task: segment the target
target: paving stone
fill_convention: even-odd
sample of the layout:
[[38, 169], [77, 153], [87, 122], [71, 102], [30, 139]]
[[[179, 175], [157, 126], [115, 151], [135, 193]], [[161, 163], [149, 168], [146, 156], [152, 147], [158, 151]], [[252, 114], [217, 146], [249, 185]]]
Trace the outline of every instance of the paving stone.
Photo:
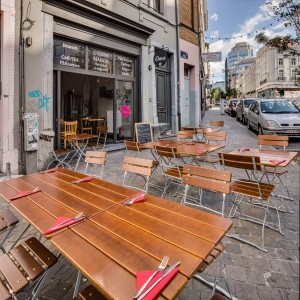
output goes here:
[[257, 289], [255, 284], [248, 283], [242, 282], [238, 282], [240, 283], [235, 283], [235, 287], [236, 295], [235, 295], [237, 298], [247, 300], [258, 299], [258, 294]]
[[286, 300], [284, 299], [291, 300], [299, 300], [299, 291], [287, 290], [280, 290], [280, 294], [281, 293], [283, 299]]
[[237, 243], [227, 243], [226, 241], [225, 246], [226, 252], [230, 253], [239, 254], [241, 253], [240, 245]]
[[278, 260], [274, 260], [270, 259], [269, 262], [273, 271], [276, 272], [280, 273], [284, 273], [284, 274], [288, 273], [292, 274], [293, 272], [293, 271], [291, 267], [289, 262], [287, 261]]
[[246, 278], [247, 278], [247, 282], [256, 284], [260, 285], [264, 285], [266, 284], [266, 280], [264, 276], [264, 272], [260, 271], [262, 270], [258, 270], [251, 268], [245, 268]]
[[290, 265], [292, 269], [294, 274], [297, 275], [299, 275], [299, 262], [289, 262]]
[[272, 272], [270, 277], [268, 279], [269, 284], [273, 287], [280, 288], [288, 289], [289, 287], [289, 283], [287, 278], [285, 274], [278, 273], [274, 273]]
[[283, 300], [282, 296], [279, 290], [275, 288], [267, 286], [257, 285], [258, 299], [264, 300], [262, 299], [277, 300]]
[[246, 281], [247, 279], [246, 273], [244, 268], [232, 265], [226, 265], [226, 275], [228, 279], [232, 279], [238, 281]]
[[299, 291], [299, 276], [297, 275], [292, 275], [288, 274], [287, 277], [291, 287], [291, 289], [298, 291]]

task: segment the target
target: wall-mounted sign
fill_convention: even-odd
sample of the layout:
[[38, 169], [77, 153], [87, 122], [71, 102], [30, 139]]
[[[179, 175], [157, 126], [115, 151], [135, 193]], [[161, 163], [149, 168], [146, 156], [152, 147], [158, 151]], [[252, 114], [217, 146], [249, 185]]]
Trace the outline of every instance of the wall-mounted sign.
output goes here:
[[182, 51], [180, 51], [181, 58], [188, 59], [188, 52]]
[[212, 89], [212, 84], [206, 84], [206, 88], [208, 89]]
[[98, 49], [93, 48], [89, 48], [88, 51], [88, 69], [93, 71], [97, 71], [110, 74], [112, 73], [113, 60], [113, 56], [112, 53]]
[[115, 62], [116, 74], [120, 75], [133, 77], [134, 75], [134, 59], [131, 58], [126, 56], [116, 55], [115, 58]]
[[85, 46], [78, 44], [73, 43], [55, 39], [54, 42], [54, 64], [68, 67], [84, 69], [85, 67]]
[[205, 62], [217, 62], [222, 61], [222, 52], [210, 52], [208, 53], [202, 53], [202, 60]]
[[164, 50], [160, 50], [156, 52], [155, 53], [153, 60], [154, 63], [156, 67], [161, 67], [167, 62], [168, 56], [166, 51]]

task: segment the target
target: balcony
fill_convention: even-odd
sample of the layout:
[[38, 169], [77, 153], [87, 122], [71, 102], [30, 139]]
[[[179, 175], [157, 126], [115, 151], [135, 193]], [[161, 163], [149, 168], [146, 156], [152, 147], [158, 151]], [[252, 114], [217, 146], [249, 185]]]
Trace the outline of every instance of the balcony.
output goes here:
[[278, 81], [286, 81], [286, 77], [278, 77]]

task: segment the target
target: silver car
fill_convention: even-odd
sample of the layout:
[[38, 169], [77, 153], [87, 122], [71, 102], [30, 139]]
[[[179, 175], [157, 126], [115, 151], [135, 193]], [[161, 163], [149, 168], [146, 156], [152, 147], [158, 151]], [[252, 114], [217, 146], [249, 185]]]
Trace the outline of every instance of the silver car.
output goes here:
[[241, 120], [243, 124], [247, 124], [247, 116], [249, 107], [253, 101], [258, 99], [260, 98], [246, 98], [238, 101], [236, 108], [236, 118], [237, 120]]
[[287, 135], [287, 136], [300, 138], [300, 109], [294, 104], [292, 102], [285, 99], [262, 99], [253, 101], [249, 108], [248, 115], [248, 120], [247, 124], [249, 129], [254, 129], [261, 134], [266, 134]]

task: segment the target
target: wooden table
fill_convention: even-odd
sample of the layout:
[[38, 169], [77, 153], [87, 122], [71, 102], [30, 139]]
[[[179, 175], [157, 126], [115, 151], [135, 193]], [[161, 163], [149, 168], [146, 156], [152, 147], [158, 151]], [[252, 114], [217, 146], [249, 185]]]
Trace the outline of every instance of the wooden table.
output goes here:
[[[52, 173], [27, 175], [0, 183], [0, 194], [7, 201], [35, 227], [38, 231], [42, 232], [50, 227], [54, 220], [60, 216], [74, 216], [81, 210], [91, 218], [60, 231], [50, 238], [54, 246], [103, 293], [111, 299], [131, 299], [136, 290], [136, 272], [156, 269], [162, 257], [166, 255], [170, 257], [169, 264], [180, 261], [180, 271], [164, 289], [158, 299], [173, 299], [177, 296], [201, 265], [203, 261], [221, 240], [232, 226], [232, 221], [211, 214], [148, 195], [145, 202], [127, 206], [119, 205], [122, 201], [137, 192], [97, 179], [72, 186], [71, 181], [86, 176], [79, 173], [59, 168], [56, 172]], [[15, 195], [17, 191], [31, 189], [37, 186], [41, 188], [42, 192], [10, 202], [10, 198]]]
[[[229, 153], [231, 154], [235, 154], [249, 156], [256, 156], [260, 158], [261, 164], [265, 166], [266, 167], [272, 167], [283, 168], [288, 166], [293, 159], [297, 156], [298, 152], [293, 152], [277, 150], [273, 150], [255, 149], [249, 148], [249, 150], [247, 151], [238, 151], [237, 149]], [[274, 159], [275, 160], [284, 160], [286, 161], [276, 166], [269, 161]]]

